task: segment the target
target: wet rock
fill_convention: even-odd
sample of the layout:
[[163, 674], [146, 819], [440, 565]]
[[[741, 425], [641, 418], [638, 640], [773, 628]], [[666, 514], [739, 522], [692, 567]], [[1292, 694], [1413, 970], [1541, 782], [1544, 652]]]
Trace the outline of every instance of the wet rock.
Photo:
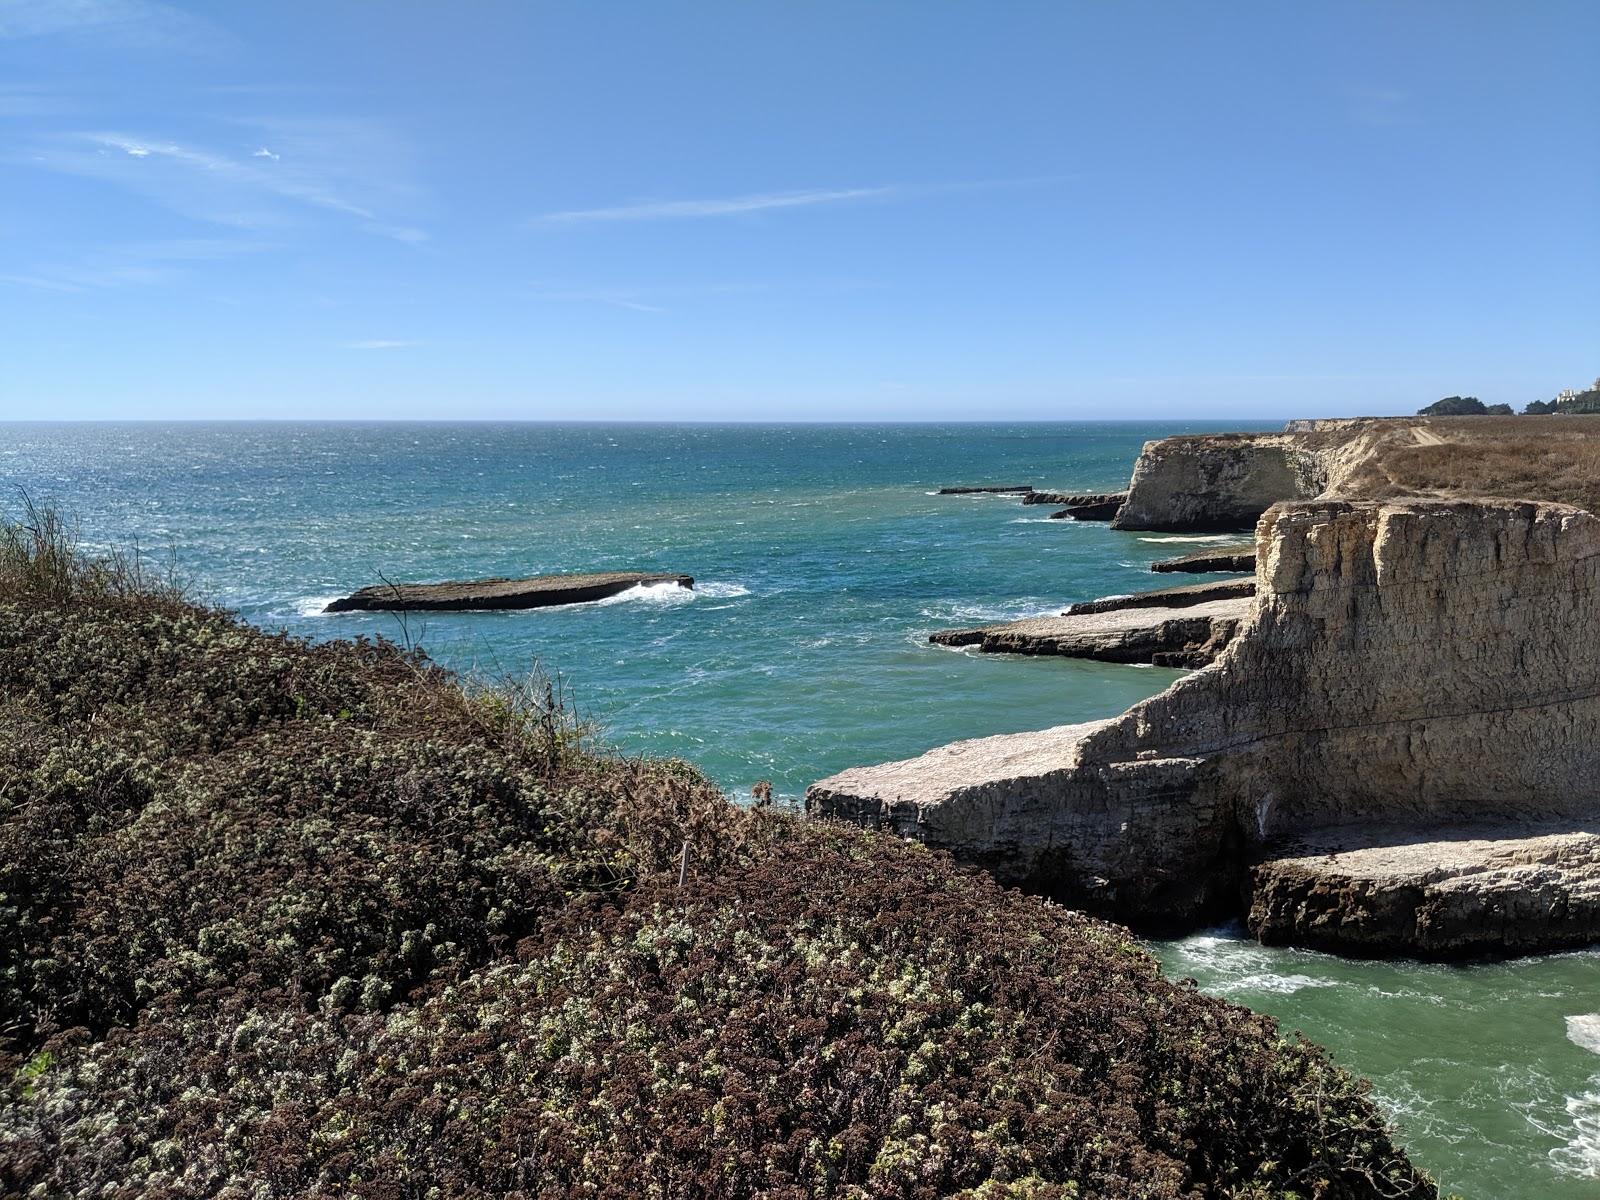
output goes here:
[[959, 486], [943, 487], [939, 489], [937, 494], [943, 495], [1033, 493], [1032, 487], [1027, 485], [1018, 486]]
[[1256, 548], [1251, 542], [1242, 544], [1209, 549], [1169, 559], [1159, 560], [1150, 564], [1153, 572], [1188, 573], [1237, 572], [1254, 574], [1256, 562]]
[[600, 573], [544, 576], [521, 579], [487, 579], [474, 581], [370, 586], [332, 602], [323, 610], [328, 613], [383, 610], [440, 611], [523, 609], [581, 603], [607, 598], [639, 585], [670, 584], [692, 589], [694, 581], [689, 575], [629, 572]]

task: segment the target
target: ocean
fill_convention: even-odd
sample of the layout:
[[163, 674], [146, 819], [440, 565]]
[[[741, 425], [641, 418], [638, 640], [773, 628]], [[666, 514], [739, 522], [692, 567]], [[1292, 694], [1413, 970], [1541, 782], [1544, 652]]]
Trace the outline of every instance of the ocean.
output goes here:
[[[737, 797], [765, 779], [779, 797], [797, 803], [808, 783], [847, 766], [916, 754], [946, 741], [1107, 717], [1164, 688], [1180, 671], [975, 653], [929, 646], [929, 631], [1057, 611], [1067, 602], [1160, 586], [1149, 562], [1234, 538], [1113, 532], [1103, 524], [1048, 520], [1049, 508], [998, 495], [936, 496], [942, 485], [1028, 485], [1065, 492], [1121, 488], [1143, 441], [1176, 433], [1251, 428], [1238, 422], [878, 425], [191, 423], [0, 423], [0, 508], [15, 512], [23, 492], [73, 515], [89, 550], [136, 543], [160, 559], [171, 549], [192, 592], [257, 624], [311, 638], [382, 636], [421, 645], [439, 662], [485, 678], [554, 674], [607, 743], [625, 753], [685, 757]], [[1260, 946], [1224, 929], [1152, 946], [1172, 974], [1276, 1016], [1370, 1079], [1415, 1159], [1461, 1196], [1514, 1200], [1600, 1196], [1600, 954], [1588, 952], [1469, 967], [1357, 962]], [[521, 612], [410, 615], [321, 613], [330, 598], [378, 582], [623, 569], [693, 574], [696, 588], [643, 587], [595, 604]]]

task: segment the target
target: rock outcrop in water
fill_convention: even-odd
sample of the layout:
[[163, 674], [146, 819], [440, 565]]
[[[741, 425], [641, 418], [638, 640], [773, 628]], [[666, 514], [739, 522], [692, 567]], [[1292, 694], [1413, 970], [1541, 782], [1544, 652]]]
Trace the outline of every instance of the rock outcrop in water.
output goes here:
[[938, 495], [998, 494], [1007, 494], [1016, 493], [1029, 494], [1033, 492], [1031, 485], [992, 486], [988, 485], [981, 486], [949, 486], [938, 489]]
[[[842, 772], [808, 790], [810, 811], [899, 829], [992, 868], [1002, 879], [1155, 928], [1181, 928], [1244, 909], [1254, 865], [1282, 858], [1281, 844], [1334, 843], [1351, 832], [1387, 828], [1394, 845], [1421, 843], [1445, 827], [1491, 826], [1498, 831], [1470, 873], [1501, 921], [1476, 942], [1426, 934], [1430, 919], [1384, 909], [1384, 937], [1354, 938], [1391, 951], [1435, 956], [1524, 950], [1600, 937], [1593, 907], [1524, 905], [1526, 873], [1507, 869], [1506, 831], [1584, 831], [1600, 814], [1600, 577], [1600, 518], [1557, 503], [1410, 501], [1297, 503], [1275, 507], [1259, 522], [1256, 610], [1218, 660], [1114, 720], [949, 745], [917, 759]], [[1265, 905], [1262, 932], [1332, 945], [1332, 922], [1311, 903], [1281, 899]], [[1566, 896], [1593, 873], [1568, 856]], [[1334, 854], [1326, 878], [1350, 876]], [[1352, 897], [1360, 888], [1330, 882]]]
[[955, 647], [973, 646], [982, 652], [1069, 657], [1116, 663], [1134, 663], [1179, 668], [1196, 668], [1214, 660], [1248, 616], [1252, 605], [1249, 597], [1233, 597], [1192, 604], [1179, 602], [1166, 607], [1135, 606], [1032, 618], [976, 628], [940, 631], [929, 636], [933, 644]]
[[1023, 497], [1024, 505], [1037, 505], [1044, 504], [1068, 506], [1072, 507], [1113, 502], [1119, 502], [1126, 497], [1126, 491], [1107, 493], [1083, 493], [1079, 494], [1036, 490]]
[[1096, 498], [1084, 497], [1068, 498], [1079, 501], [1050, 514], [1051, 519], [1068, 519], [1082, 521], [1111, 521], [1117, 514], [1125, 501], [1126, 493], [1119, 493]]
[[1245, 544], [1200, 551], [1190, 554], [1153, 562], [1150, 569], [1155, 572], [1172, 573], [1208, 573], [1217, 572], [1254, 574], [1256, 557], [1254, 544]]
[[614, 596], [636, 586], [666, 584], [692, 589], [694, 581], [689, 575], [630, 572], [540, 576], [517, 580], [495, 578], [475, 581], [370, 586], [328, 604], [323, 612], [372, 611], [452, 611], [526, 609], [589, 602]]

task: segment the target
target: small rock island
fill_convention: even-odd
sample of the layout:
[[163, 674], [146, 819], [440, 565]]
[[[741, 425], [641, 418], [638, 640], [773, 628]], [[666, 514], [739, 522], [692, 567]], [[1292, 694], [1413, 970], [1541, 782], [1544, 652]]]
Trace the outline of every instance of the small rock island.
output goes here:
[[691, 590], [695, 582], [692, 575], [630, 572], [606, 572], [582, 574], [557, 574], [518, 579], [493, 578], [474, 581], [419, 584], [385, 584], [366, 587], [328, 604], [324, 613], [356, 611], [457, 611], [526, 609], [583, 603], [604, 599], [640, 585], [671, 584]]

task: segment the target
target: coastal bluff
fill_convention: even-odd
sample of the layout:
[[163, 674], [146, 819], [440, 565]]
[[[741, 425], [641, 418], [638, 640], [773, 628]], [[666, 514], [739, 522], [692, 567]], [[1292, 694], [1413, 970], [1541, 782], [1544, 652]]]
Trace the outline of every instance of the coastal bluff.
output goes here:
[[[1271, 508], [1258, 523], [1255, 610], [1215, 662], [1112, 720], [952, 744], [907, 761], [851, 769], [812, 785], [806, 797], [810, 813], [892, 828], [989, 868], [1003, 880], [1153, 929], [1184, 929], [1249, 912], [1254, 888], [1276, 887], [1258, 924], [1275, 939], [1330, 948], [1438, 957], [1518, 952], [1600, 938], [1600, 912], [1582, 899], [1594, 876], [1593, 855], [1567, 854], [1545, 881], [1544, 905], [1518, 905], [1521, 872], [1489, 868], [1517, 859], [1518, 830], [1542, 837], [1586, 830], [1600, 815], [1600, 647], [1590, 634], [1600, 619], [1600, 518], [1573, 506], [1520, 500], [1406, 500], [1293, 502]], [[1508, 915], [1478, 940], [1422, 936], [1416, 918], [1385, 911], [1383, 936], [1356, 932], [1360, 914], [1346, 902], [1349, 927], [1284, 885], [1285, 870], [1256, 871], [1307, 844], [1350, 845], [1355, 834], [1382, 828], [1386, 846], [1428, 843], [1443, 830], [1484, 829], [1479, 876], [1479, 903]], [[1408, 895], [1413, 911], [1448, 880], [1417, 877]], [[1451, 834], [1459, 855], [1472, 856], [1473, 839]]]
[[636, 586], [671, 585], [692, 589], [695, 580], [689, 575], [630, 572], [607, 572], [582, 574], [549, 575], [519, 579], [493, 578], [473, 581], [420, 584], [386, 584], [369, 586], [329, 603], [323, 611], [327, 614], [354, 611], [459, 611], [528, 609], [590, 602], [617, 595]]
[[1600, 512], [1600, 416], [1353, 418], [1293, 421], [1283, 431], [1176, 436], [1146, 443], [1134, 467], [1127, 496], [1112, 520], [1113, 528], [1138, 531], [1211, 532], [1247, 528], [1274, 503], [1297, 500], [1510, 497], [1568, 503]]

